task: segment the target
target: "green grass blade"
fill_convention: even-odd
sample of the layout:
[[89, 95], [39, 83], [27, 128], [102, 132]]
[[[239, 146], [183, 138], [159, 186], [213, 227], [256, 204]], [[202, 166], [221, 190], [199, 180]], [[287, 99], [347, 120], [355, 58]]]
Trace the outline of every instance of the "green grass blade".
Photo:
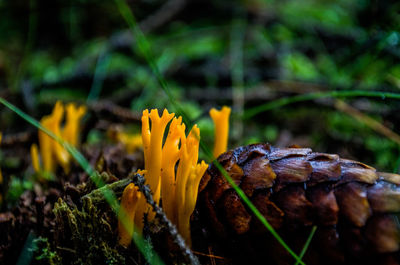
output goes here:
[[[103, 187], [105, 184], [87, 160], [76, 148], [65, 141], [56, 135], [51, 131], [42, 126], [39, 122], [3, 98], [0, 97], [0, 103], [2, 104], [14, 112], [26, 121], [37, 128], [41, 130], [56, 141], [68, 151], [71, 155], [77, 162], [85, 171], [89, 175], [90, 179], [94, 182], [97, 187]], [[138, 235], [137, 237], [133, 238], [139, 250], [150, 264], [164, 264], [158, 254], [153, 251], [149, 253], [148, 249], [151, 249], [148, 242], [143, 239], [143, 237]], [[115, 213], [118, 215], [118, 213], [121, 209], [117, 199], [114, 194], [110, 189], [100, 189], [105, 199]], [[124, 226], [128, 227], [129, 221], [121, 219]]]
[[134, 36], [140, 51], [145, 58], [152, 71], [156, 78], [160, 86], [166, 94], [174, 108], [174, 110], [178, 115], [182, 116], [184, 122], [190, 129], [193, 125], [192, 121], [187, 117], [189, 117], [185, 112], [178, 102], [175, 101], [172, 93], [170, 89], [168, 84], [164, 78], [155, 62], [156, 62], [152, 53], [150, 46], [145, 37], [143, 33], [140, 29], [133, 14], [130, 9], [125, 0], [114, 0], [121, 14], [131, 30]]
[[12, 85], [10, 86], [13, 91], [18, 91], [20, 84], [21, 79], [23, 76], [26, 69], [27, 64], [30, 57], [31, 51], [36, 37], [36, 33], [38, 21], [38, 12], [36, 8], [36, 1], [38, 0], [29, 0], [29, 15], [28, 34], [26, 42], [24, 49], [22, 60], [18, 66], [16, 73], [12, 81]]
[[103, 52], [101, 52], [97, 60], [96, 66], [94, 74], [93, 81], [87, 100], [87, 102], [91, 102], [97, 100], [99, 97], [101, 92], [104, 79], [107, 74], [108, 67], [110, 63], [110, 56], [107, 51], [107, 47], [105, 47]]
[[[121, 14], [131, 29], [133, 33], [140, 50], [145, 57], [148, 63], [162, 88], [175, 108], [179, 111], [182, 116], [184, 121], [189, 128], [192, 126], [192, 122], [185, 113], [178, 102], [174, 99], [170, 91], [167, 83], [160, 72], [156, 64], [151, 51], [150, 45], [147, 41], [143, 33], [138, 26], [135, 18], [125, 0], [115, 0], [118, 8]], [[243, 201], [266, 228], [276, 239], [293, 257], [298, 263], [304, 265], [300, 258], [284, 241], [273, 228], [239, 187], [235, 184], [226, 171], [213, 156], [210, 149], [201, 142], [200, 145], [202, 149], [209, 159], [209, 160], [213, 162], [232, 186]]]
[[[313, 226], [311, 231], [307, 239], [299, 256], [302, 260], [308, 248], [315, 233], [317, 229], [317, 226]], [[296, 262], [295, 265], [297, 265], [300, 263]]]
[[32, 232], [30, 232], [27, 237], [24, 245], [20, 255], [16, 264], [19, 265], [27, 265], [31, 264], [32, 259], [33, 255], [32, 249], [33, 245], [33, 240], [34, 242], [35, 237]]
[[400, 93], [385, 92], [377, 91], [353, 90], [339, 90], [337, 91], [317, 92], [305, 94], [298, 95], [291, 97], [284, 97], [249, 109], [245, 110], [243, 117], [245, 119], [249, 119], [260, 113], [287, 105], [299, 102], [308, 101], [323, 98], [336, 98], [341, 97], [345, 98], [352, 97], [368, 97], [386, 99], [386, 98], [395, 99], [400, 99]]

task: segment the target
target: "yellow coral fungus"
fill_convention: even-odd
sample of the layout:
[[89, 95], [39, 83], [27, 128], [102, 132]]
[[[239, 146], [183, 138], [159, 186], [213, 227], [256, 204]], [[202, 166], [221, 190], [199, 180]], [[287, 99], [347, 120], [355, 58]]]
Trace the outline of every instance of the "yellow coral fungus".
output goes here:
[[[149, 115], [148, 110], [144, 110], [142, 118], [142, 136], [145, 160], [145, 170], [144, 175], [148, 184], [153, 192], [154, 199], [158, 204], [161, 194], [163, 208], [167, 216], [178, 228], [178, 230], [190, 246], [191, 242], [190, 235], [190, 217], [194, 209], [197, 198], [197, 191], [200, 180], [208, 165], [203, 161], [197, 165], [199, 147], [200, 133], [199, 128], [195, 125], [186, 138], [185, 131], [186, 126], [182, 121], [182, 117], [174, 118], [170, 124], [169, 129], [164, 145], [162, 145], [165, 128], [174, 115], [164, 110], [163, 116], [159, 117], [157, 110], [152, 110]], [[135, 223], [139, 233], [143, 226], [143, 217], [144, 213], [148, 212], [150, 221], [154, 216], [146, 202], [144, 196], [139, 200], [135, 216]], [[120, 204], [126, 205], [128, 198], [123, 196]], [[151, 132], [150, 129], [150, 120], [151, 122]]]
[[141, 196], [141, 194], [136, 186], [131, 182], [124, 190], [121, 201], [121, 208], [118, 214], [118, 229], [120, 240], [119, 238], [119, 243], [124, 246], [128, 246], [130, 244], [134, 230], [134, 221], [136, 209], [138, 205], [138, 202]]
[[[73, 103], [67, 105], [66, 118], [66, 124], [63, 129], [61, 126], [64, 116], [64, 106], [59, 100], [55, 105], [51, 114], [42, 118], [40, 122], [42, 126], [52, 132], [57, 136], [74, 146], [78, 146], [79, 126], [80, 121], [86, 110], [85, 106], [77, 108]], [[57, 165], [61, 165], [66, 173], [69, 171], [70, 154], [58, 143], [42, 131], [40, 129], [38, 133], [39, 139], [39, 143], [40, 153], [43, 169], [46, 172], [54, 172]], [[31, 148], [31, 152], [33, 167], [36, 172], [42, 171], [40, 166], [39, 157], [39, 152], [37, 146], [33, 145]]]
[[226, 106], [225, 106], [219, 111], [215, 109], [216, 108], [211, 109], [209, 113], [214, 123], [215, 129], [214, 145], [213, 154], [214, 158], [216, 158], [227, 150], [228, 139], [229, 129], [229, 118], [231, 110], [232, 109]]

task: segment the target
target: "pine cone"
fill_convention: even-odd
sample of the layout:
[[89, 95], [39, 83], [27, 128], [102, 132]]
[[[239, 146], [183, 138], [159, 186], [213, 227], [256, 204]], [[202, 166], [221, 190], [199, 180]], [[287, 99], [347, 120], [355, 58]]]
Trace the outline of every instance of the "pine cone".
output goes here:
[[[316, 153], [307, 148], [274, 148], [267, 144], [257, 144], [237, 148], [221, 155], [218, 160], [230, 175], [270, 223], [296, 253], [300, 252], [314, 224], [318, 227], [304, 260], [308, 264], [400, 264], [400, 226], [399, 222], [400, 202], [400, 175], [378, 172], [373, 168], [362, 163], [341, 158], [333, 154]], [[204, 175], [199, 188], [200, 193], [198, 208], [201, 215], [206, 217], [218, 238], [229, 252], [234, 263], [294, 264], [294, 260], [269, 233], [245, 205], [213, 164]]]

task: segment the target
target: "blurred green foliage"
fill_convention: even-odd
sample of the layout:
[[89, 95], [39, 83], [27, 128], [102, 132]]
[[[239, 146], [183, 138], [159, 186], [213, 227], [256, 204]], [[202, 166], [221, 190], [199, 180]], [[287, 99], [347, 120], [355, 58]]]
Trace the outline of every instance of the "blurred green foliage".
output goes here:
[[[173, 97], [192, 120], [198, 123], [205, 143], [212, 146], [213, 128], [207, 112], [212, 107], [226, 104], [234, 106], [231, 130], [235, 136], [230, 146], [262, 141], [268, 141], [274, 144], [282, 144], [282, 132], [290, 131], [291, 143], [296, 144], [296, 136], [306, 137], [306, 143], [320, 151], [344, 152], [386, 170], [396, 169], [398, 147], [395, 143], [334, 108], [331, 101], [298, 104], [262, 114], [249, 121], [241, 121], [236, 109], [240, 104], [234, 98], [233, 91], [244, 91], [246, 96], [242, 107], [246, 108], [282, 97], [323, 90], [354, 89], [393, 91], [398, 93], [400, 86], [399, 42], [400, 4], [396, 1], [295, 0], [189, 1], [152, 1], [127, 1], [151, 46], [157, 66], [170, 87]], [[0, 2], [0, 89], [21, 100], [17, 102], [38, 118], [47, 113], [56, 100], [87, 102], [106, 99], [137, 112], [147, 108], [168, 108], [172, 110], [174, 105], [163, 91], [129, 31], [114, 2], [86, 0], [62, 1], [17, 0]], [[382, 108], [370, 103], [362, 110], [396, 131], [400, 131], [397, 125], [400, 117], [396, 113], [400, 107], [397, 101], [385, 101]], [[0, 130], [9, 131], [15, 121], [2, 119]], [[94, 131], [89, 133], [89, 142], [101, 141], [101, 134]], [[236, 40], [240, 45], [234, 46]]]
[[10, 181], [6, 198], [6, 201], [11, 205], [17, 202], [24, 191], [33, 189], [33, 181], [24, 179], [21, 179], [13, 175], [9, 177]]

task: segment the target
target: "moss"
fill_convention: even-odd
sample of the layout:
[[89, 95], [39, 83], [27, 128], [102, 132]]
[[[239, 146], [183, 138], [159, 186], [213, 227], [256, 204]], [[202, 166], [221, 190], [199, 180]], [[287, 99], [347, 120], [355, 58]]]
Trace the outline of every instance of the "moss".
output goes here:
[[53, 211], [55, 215], [55, 241], [58, 254], [63, 256], [66, 264], [81, 264], [125, 264], [125, 258], [119, 252], [114, 230], [116, 219], [114, 213], [110, 210], [98, 209], [89, 196], [83, 199], [82, 209], [80, 210], [74, 205], [65, 201], [60, 198], [56, 204]]
[[47, 238], [40, 237], [33, 240], [33, 245], [32, 250], [34, 254], [34, 258], [42, 264], [57, 265], [62, 264], [62, 260], [60, 256], [57, 253], [51, 246]]

